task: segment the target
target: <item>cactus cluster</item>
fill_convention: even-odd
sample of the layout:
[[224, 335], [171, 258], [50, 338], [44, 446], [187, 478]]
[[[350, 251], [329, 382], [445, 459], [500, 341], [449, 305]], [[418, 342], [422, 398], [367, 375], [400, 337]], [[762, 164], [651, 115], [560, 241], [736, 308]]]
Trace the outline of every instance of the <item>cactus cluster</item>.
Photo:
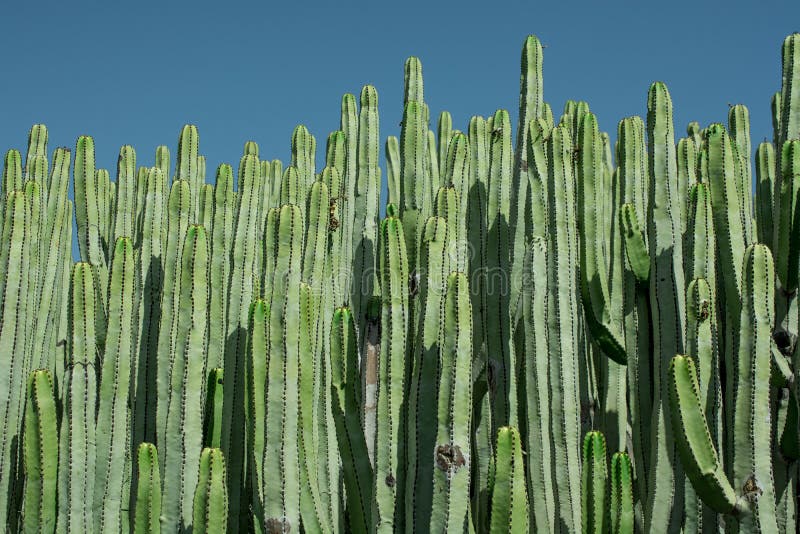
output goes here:
[[[293, 130], [288, 163], [264, 157], [255, 141], [247, 141], [237, 167], [222, 163], [209, 181], [196, 126], [182, 128], [173, 164], [168, 147], [157, 147], [153, 166], [141, 165], [132, 146], [120, 148], [116, 179], [95, 165], [95, 141], [87, 135], [49, 155], [46, 126], [31, 128], [26, 156], [13, 148], [4, 155], [0, 202], [0, 532], [388, 533], [393, 532], [797, 532], [800, 447], [800, 368], [798, 290], [800, 275], [800, 33], [783, 41], [781, 90], [772, 98], [774, 137], [751, 152], [748, 109], [732, 105], [726, 124], [691, 125], [676, 143], [670, 94], [662, 82], [649, 87], [646, 116], [622, 119], [613, 143], [585, 102], [568, 101], [558, 121], [542, 95], [542, 44], [532, 35], [523, 43], [518, 124], [514, 133], [507, 110], [472, 118], [462, 132], [443, 111], [432, 130], [419, 58], [406, 61], [401, 134], [381, 140], [375, 87], [342, 97], [340, 128], [327, 136], [323, 168], [317, 169], [317, 139], [302, 125]], [[73, 235], [80, 260], [73, 264]]]

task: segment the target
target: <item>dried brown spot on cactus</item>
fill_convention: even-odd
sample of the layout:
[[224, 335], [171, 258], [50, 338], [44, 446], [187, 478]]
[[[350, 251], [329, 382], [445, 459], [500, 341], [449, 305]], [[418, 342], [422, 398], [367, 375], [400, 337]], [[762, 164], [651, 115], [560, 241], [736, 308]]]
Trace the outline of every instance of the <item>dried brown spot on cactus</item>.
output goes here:
[[269, 534], [284, 534], [290, 532], [291, 528], [289, 521], [285, 519], [277, 518], [268, 518], [265, 523], [266, 531]]
[[441, 444], [436, 447], [436, 454], [435, 456], [436, 466], [443, 471], [456, 471], [461, 467], [465, 465], [465, 459], [460, 447], [458, 445], [448, 444]]
[[757, 501], [760, 496], [763, 492], [762, 488], [755, 477], [755, 475], [751, 475], [745, 482], [742, 489], [744, 498], [751, 502]]
[[707, 320], [710, 315], [710, 305], [709, 301], [705, 300], [703, 300], [701, 304], [700, 311], [700, 319], [703, 320]]
[[394, 477], [390, 474], [386, 476], [385, 481], [386, 485], [391, 488], [395, 486], [396, 481]]

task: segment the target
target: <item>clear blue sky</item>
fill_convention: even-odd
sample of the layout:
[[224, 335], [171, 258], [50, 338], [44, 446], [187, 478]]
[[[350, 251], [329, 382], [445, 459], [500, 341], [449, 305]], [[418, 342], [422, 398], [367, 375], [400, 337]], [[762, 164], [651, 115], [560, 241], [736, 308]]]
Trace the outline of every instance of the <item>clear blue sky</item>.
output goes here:
[[426, 98], [434, 118], [442, 109], [452, 112], [455, 127], [464, 129], [471, 114], [487, 115], [502, 107], [510, 110], [515, 121], [518, 96], [520, 48], [527, 33], [536, 34], [544, 44], [544, 93], [558, 115], [567, 98], [588, 100], [603, 129], [613, 133], [620, 118], [645, 112], [647, 86], [656, 79], [667, 82], [675, 107], [676, 132], [683, 133], [687, 121], [725, 121], [728, 103], [745, 103], [751, 110], [753, 147], [765, 136], [771, 138], [770, 97], [780, 86], [780, 45], [785, 34], [800, 30], [800, 1], [694, 2], [625, 2], [477, 2], [399, 1], [273, 2], [12, 2], [0, 12], [0, 149], [25, 148], [28, 128], [43, 121], [50, 129], [50, 148], [74, 145], [78, 134], [95, 136], [98, 166], [108, 168], [114, 177], [119, 146], [130, 143], [137, 149], [138, 163], [152, 165], [155, 146], [166, 143], [174, 150], [181, 125], [190, 122], [199, 125], [201, 153], [207, 155], [209, 180], [220, 162], [237, 163], [246, 139], [258, 141], [262, 158], [289, 159], [290, 134], [296, 124], [305, 123], [323, 148], [327, 133], [338, 128], [340, 96], [371, 82], [379, 92], [382, 138], [398, 134], [402, 108], [403, 62], [408, 55], [418, 55], [423, 63]]

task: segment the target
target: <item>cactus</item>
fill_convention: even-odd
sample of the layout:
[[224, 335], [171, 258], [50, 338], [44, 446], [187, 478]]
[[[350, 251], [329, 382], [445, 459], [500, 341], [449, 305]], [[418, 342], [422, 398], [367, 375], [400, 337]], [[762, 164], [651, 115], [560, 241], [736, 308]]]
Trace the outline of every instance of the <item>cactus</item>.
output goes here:
[[378, 365], [377, 420], [375, 437], [374, 502], [372, 511], [373, 521], [377, 532], [392, 532], [400, 518], [395, 517], [398, 498], [404, 481], [401, 477], [400, 463], [403, 459], [401, 445], [405, 438], [402, 432], [401, 417], [406, 378], [405, 373], [405, 356], [409, 327], [407, 283], [408, 277], [408, 258], [406, 254], [406, 241], [403, 224], [397, 217], [390, 215], [381, 222], [380, 268], [381, 286], [381, 350]]
[[301, 320], [300, 299], [300, 286], [303, 234], [304, 228], [301, 209], [296, 206], [284, 205], [280, 212], [276, 261], [269, 309], [274, 311], [269, 316], [266, 347], [267, 363], [264, 377], [254, 374], [255, 378], [269, 381], [264, 387], [263, 425], [264, 431], [261, 471], [260, 477], [263, 513], [261, 529], [266, 532], [284, 532], [300, 528], [300, 461], [298, 447], [284, 447], [283, 438], [295, 440], [299, 438], [298, 408], [299, 396], [298, 369], [301, 354], [300, 325]]
[[668, 413], [666, 379], [670, 359], [674, 355], [683, 352], [685, 324], [685, 304], [682, 243], [680, 234], [679, 199], [677, 192], [676, 165], [671, 98], [665, 84], [658, 82], [651, 86], [648, 96], [648, 116], [647, 125], [650, 184], [648, 242], [651, 260], [650, 277], [650, 296], [653, 330], [653, 432], [654, 440], [651, 444], [649, 468], [652, 473], [648, 480], [649, 487], [646, 520], [648, 526], [669, 526], [680, 520], [677, 511], [682, 509], [683, 494], [682, 487], [677, 481], [682, 480], [681, 468], [675, 466], [675, 449]]
[[54, 532], [56, 527], [58, 450], [57, 418], [52, 375], [49, 370], [40, 369], [33, 372], [29, 380], [25, 414], [24, 454], [25, 478], [25, 487], [24, 506], [22, 512], [22, 524], [24, 532]]
[[342, 459], [345, 489], [346, 488], [348, 525], [354, 533], [367, 533], [371, 526], [371, 507], [370, 503], [373, 472], [370, 464], [356, 395], [360, 388], [356, 330], [352, 312], [347, 307], [336, 309], [334, 314], [331, 329], [331, 345], [330, 349], [332, 377], [331, 393], [333, 397], [333, 412]]
[[523, 438], [529, 458], [527, 465], [529, 485], [528, 493], [539, 496], [531, 502], [532, 523], [545, 530], [555, 529], [555, 488], [553, 484], [552, 467], [549, 460], [552, 456], [550, 420], [548, 365], [548, 331], [546, 322], [541, 319], [548, 316], [547, 281], [547, 242], [541, 237], [534, 237], [527, 245], [524, 269], [523, 299], [523, 316], [525, 337], [524, 358], [524, 377], [520, 390], [520, 397], [525, 400], [520, 416], [525, 422]]
[[205, 358], [208, 329], [207, 315], [208, 287], [208, 237], [203, 226], [193, 225], [188, 228], [182, 246], [177, 319], [175, 323], [175, 342], [168, 388], [168, 400], [166, 407], [164, 449], [162, 453], [163, 475], [162, 528], [168, 531], [182, 530], [192, 522], [192, 499], [198, 478], [197, 467], [202, 446], [202, 416], [203, 400], [202, 393], [205, 380]]
[[[120, 147], [114, 175], [96, 165], [94, 138], [80, 136], [74, 152], [60, 148], [49, 154], [47, 127], [37, 123], [28, 132], [26, 152], [6, 150], [0, 186], [0, 410], [0, 531], [27, 531], [368, 532], [410, 531], [795, 532], [800, 450], [798, 266], [800, 261], [797, 203], [800, 186], [800, 33], [783, 41], [781, 88], [771, 98], [772, 138], [759, 144], [751, 163], [750, 111], [743, 105], [730, 105], [725, 125], [690, 123], [676, 144], [671, 98], [663, 82], [650, 86], [646, 122], [631, 116], [619, 122], [615, 145], [585, 101], [568, 100], [559, 119], [542, 97], [543, 44], [529, 35], [522, 46], [518, 123], [512, 136], [509, 112], [472, 117], [462, 132], [450, 113], [427, 107], [419, 58], [405, 61], [401, 128], [380, 137], [377, 91], [370, 85], [344, 97], [318, 173], [316, 139], [302, 124], [292, 131], [289, 160], [267, 159], [255, 141], [246, 141], [236, 177], [224, 162], [209, 185], [196, 125], [182, 127], [175, 152], [159, 145], [153, 167], [138, 166], [133, 146]], [[81, 263], [71, 263], [73, 224]], [[381, 177], [380, 148], [385, 148], [386, 182]]]
[[610, 521], [611, 527], [611, 532], [615, 534], [632, 534], [634, 530], [634, 509], [633, 476], [631, 460], [628, 454], [623, 451], [612, 454], [611, 465]]
[[606, 488], [608, 476], [605, 439], [601, 432], [593, 431], [586, 434], [583, 445], [582, 492], [581, 498], [582, 506], [582, 522], [584, 532], [605, 532], [608, 528], [607, 492]]
[[21, 191], [11, 191], [6, 198], [3, 231], [3, 241], [5, 245], [0, 256], [0, 279], [2, 283], [2, 307], [0, 313], [0, 352], [7, 360], [7, 366], [2, 379], [0, 393], [0, 409], [3, 425], [0, 437], [0, 525], [7, 525], [7, 521], [13, 518], [15, 502], [16, 458], [15, 444], [21, 437], [25, 380], [28, 373], [25, 355], [26, 329], [27, 278], [23, 259], [26, 241], [27, 207], [26, 194]]
[[64, 385], [64, 405], [60, 428], [58, 493], [59, 497], [57, 531], [62, 532], [79, 532], [90, 533], [96, 531], [92, 507], [95, 485], [91, 474], [95, 472], [96, 454], [95, 410], [97, 393], [97, 317], [101, 311], [95, 295], [95, 282], [92, 264], [85, 262], [75, 263], [72, 271], [70, 307], [72, 319], [69, 350], [70, 358]]
[[137, 453], [138, 463], [138, 480], [136, 502], [134, 517], [134, 534], [160, 534], [161, 498], [161, 486], [158, 457], [155, 446], [149, 443], [140, 443]]
[[491, 481], [492, 499], [490, 529], [491, 534], [509, 532], [528, 532], [529, 521], [528, 514], [528, 499], [525, 486], [525, 479], [521, 443], [519, 433], [515, 427], [501, 427], [498, 431], [496, 446], [496, 456]]
[[93, 510], [98, 532], [121, 530], [123, 503], [127, 503], [130, 474], [126, 471], [129, 467], [126, 462], [129, 448], [129, 429], [130, 421], [128, 409], [131, 384], [134, 340], [133, 329], [133, 297], [135, 273], [132, 241], [126, 237], [119, 237], [113, 254], [108, 301], [108, 322], [106, 342], [99, 377], [98, 410], [95, 432], [97, 458], [95, 476]]
[[770, 425], [768, 406], [771, 353], [770, 349], [774, 312], [770, 297], [774, 291], [774, 274], [772, 257], [766, 245], [754, 244], [747, 248], [742, 268], [743, 275], [740, 326], [737, 343], [736, 371], [737, 382], [736, 395], [732, 398], [734, 427], [730, 434], [736, 442], [731, 459], [732, 485], [723, 469], [704, 412], [701, 384], [692, 358], [680, 355], [673, 358], [670, 369], [672, 419], [679, 432], [676, 437], [682, 461], [687, 467], [687, 474], [702, 500], [717, 512], [731, 514], [738, 519], [741, 529], [777, 531], [775, 496], [772, 468], [769, 456], [757, 453], [770, 447], [770, 431], [762, 427]]
[[576, 229], [573, 225], [575, 194], [571, 169], [572, 145], [568, 129], [562, 124], [552, 130], [547, 146], [548, 174], [548, 225], [549, 231], [547, 260], [548, 280], [548, 307], [548, 342], [551, 355], [549, 372], [550, 386], [551, 420], [558, 422], [552, 425], [555, 485], [558, 489], [556, 497], [557, 521], [564, 521], [569, 530], [580, 524], [579, 473], [579, 445], [581, 404], [579, 390], [578, 363], [581, 358], [578, 333], [580, 326], [576, 312], [579, 304], [577, 296], [578, 281], [577, 264], [578, 257]]
[[236, 532], [241, 516], [246, 515], [246, 505], [241, 504], [240, 493], [245, 489], [244, 466], [245, 426], [243, 417], [245, 406], [245, 354], [249, 306], [253, 299], [256, 287], [256, 272], [257, 236], [259, 219], [256, 207], [258, 203], [257, 193], [260, 176], [260, 167], [257, 156], [251, 154], [242, 157], [239, 167], [238, 180], [237, 214], [232, 246], [226, 325], [227, 330], [224, 363], [228, 386], [224, 391], [223, 423], [221, 448], [229, 460], [227, 473], [230, 480], [229, 485], [230, 511], [229, 518], [229, 529]]
[[219, 448], [204, 448], [200, 456], [199, 471], [199, 480], [193, 503], [193, 532], [200, 534], [224, 532], [227, 524], [228, 506], [228, 500], [226, 486], [226, 471], [224, 455]]
[[422, 239], [421, 262], [424, 266], [421, 275], [419, 294], [421, 305], [419, 313], [409, 393], [408, 446], [408, 470], [410, 474], [406, 481], [408, 494], [405, 504], [406, 524], [419, 528], [430, 524], [433, 494], [435, 457], [429, 453], [436, 447], [438, 411], [431, 410], [427, 404], [438, 395], [439, 350], [443, 337], [442, 326], [442, 313], [448, 274], [447, 221], [440, 217], [430, 217], [426, 223]]
[[470, 460], [469, 446], [471, 422], [471, 410], [462, 408], [472, 406], [471, 368], [472, 352], [472, 322], [468, 281], [465, 274], [453, 271], [448, 277], [444, 308], [442, 339], [439, 354], [438, 421], [435, 445], [433, 479], [433, 499], [430, 526], [430, 532], [453, 531], [470, 532], [469, 514]]

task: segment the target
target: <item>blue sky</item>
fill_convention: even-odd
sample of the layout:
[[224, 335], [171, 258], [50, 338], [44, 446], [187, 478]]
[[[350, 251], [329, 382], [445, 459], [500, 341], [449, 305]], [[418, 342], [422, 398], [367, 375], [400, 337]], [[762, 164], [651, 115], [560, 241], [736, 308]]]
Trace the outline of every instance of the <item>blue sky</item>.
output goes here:
[[207, 155], [209, 180], [219, 162], [237, 162], [246, 139], [258, 141], [262, 158], [289, 160], [290, 133], [296, 124], [306, 124], [323, 148], [327, 133], [338, 128], [340, 96], [374, 83], [379, 93], [382, 137], [398, 134], [402, 108], [403, 62], [408, 55], [418, 55], [423, 63], [426, 97], [434, 118], [442, 110], [451, 111], [456, 128], [465, 128], [469, 117], [507, 107], [515, 120], [518, 96], [520, 48], [526, 35], [533, 32], [544, 44], [544, 93], [558, 115], [567, 98], [588, 100], [603, 129], [613, 133], [620, 118], [645, 113], [646, 93], [652, 80], [665, 80], [674, 99], [676, 132], [682, 134], [688, 121], [725, 121], [728, 103], [745, 103], [751, 110], [753, 147], [764, 137], [771, 137], [769, 98], [780, 86], [780, 45], [785, 34], [800, 30], [800, 2], [663, 2], [657, 7], [643, 7], [652, 2], [527, 2], [513, 1], [440, 3], [435, 1], [371, 2], [175, 2], [47, 2], [42, 0], [4, 5], [0, 25], [0, 149], [25, 148], [28, 128], [43, 121], [50, 129], [50, 148], [74, 145], [78, 134], [94, 135], [99, 166], [108, 168], [114, 177], [119, 146], [133, 144], [140, 164], [152, 165], [155, 146], [166, 143], [174, 150], [181, 125], [190, 122], [199, 125], [201, 153]]

